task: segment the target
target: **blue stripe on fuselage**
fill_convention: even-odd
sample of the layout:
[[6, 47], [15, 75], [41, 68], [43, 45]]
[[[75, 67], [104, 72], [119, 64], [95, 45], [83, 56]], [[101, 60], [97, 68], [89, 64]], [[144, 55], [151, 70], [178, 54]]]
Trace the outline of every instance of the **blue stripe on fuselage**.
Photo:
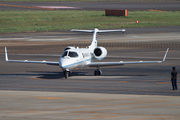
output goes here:
[[70, 67], [71, 66], [85, 62], [92, 60], [94, 58], [92, 58], [82, 61], [71, 64], [64, 66], [61, 67], [63, 68]]

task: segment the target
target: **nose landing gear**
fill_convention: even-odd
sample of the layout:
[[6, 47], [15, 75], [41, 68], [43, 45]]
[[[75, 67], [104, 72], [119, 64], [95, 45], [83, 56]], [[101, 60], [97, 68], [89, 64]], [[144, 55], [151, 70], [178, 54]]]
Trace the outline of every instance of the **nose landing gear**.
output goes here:
[[63, 70], [64, 76], [67, 80], [68, 76], [69, 78], [70, 72], [69, 70], [65, 70], [64, 72]]

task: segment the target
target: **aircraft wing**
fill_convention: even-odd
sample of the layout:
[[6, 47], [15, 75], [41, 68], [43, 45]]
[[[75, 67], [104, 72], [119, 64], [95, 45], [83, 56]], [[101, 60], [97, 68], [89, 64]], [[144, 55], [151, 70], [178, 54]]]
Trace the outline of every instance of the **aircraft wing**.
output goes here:
[[114, 66], [128, 64], [141, 64], [145, 63], [143, 64], [152, 63], [161, 63], [165, 61], [169, 48], [167, 48], [167, 50], [162, 61], [136, 61], [122, 62], [124, 61], [116, 62], [92, 62], [88, 64], [87, 65], [91, 67], [95, 67], [108, 66]]
[[5, 46], [5, 58], [6, 62], [11, 62], [24, 63], [37, 63], [41, 64], [54, 65], [58, 65], [59, 67], [59, 62], [45, 61], [46, 60], [40, 61], [36, 61], [22, 60], [10, 60], [8, 59], [7, 50]]

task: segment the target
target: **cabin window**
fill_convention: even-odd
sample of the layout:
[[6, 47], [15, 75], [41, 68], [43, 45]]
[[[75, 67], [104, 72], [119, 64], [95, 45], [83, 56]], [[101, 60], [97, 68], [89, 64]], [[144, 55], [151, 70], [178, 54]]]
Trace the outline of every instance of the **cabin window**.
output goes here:
[[91, 55], [88, 53], [82, 53], [83, 58], [89, 57]]
[[68, 56], [71, 57], [78, 57], [78, 54], [75, 52], [69, 52]]

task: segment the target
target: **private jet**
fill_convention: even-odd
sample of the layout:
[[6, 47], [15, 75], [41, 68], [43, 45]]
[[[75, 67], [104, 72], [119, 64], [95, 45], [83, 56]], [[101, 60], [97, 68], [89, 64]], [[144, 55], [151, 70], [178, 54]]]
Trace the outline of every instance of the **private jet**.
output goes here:
[[107, 32], [125, 32], [125, 29], [107, 30], [100, 30], [96, 28], [93, 30], [79, 30], [73, 29], [70, 31], [77, 32], [84, 32], [93, 33], [93, 35], [91, 45], [86, 48], [82, 48], [69, 46], [64, 49], [64, 51], [60, 57], [59, 61], [58, 62], [48, 61], [42, 60], [44, 61], [38, 61], [20, 60], [9, 60], [8, 58], [7, 49], [5, 46], [5, 61], [8, 62], [27, 63], [35, 63], [51, 65], [55, 65], [60, 66], [64, 74], [64, 76], [66, 79], [68, 78], [70, 74], [70, 70], [80, 68], [87, 66], [91, 67], [95, 67], [98, 68], [94, 71], [94, 75], [101, 75], [102, 73], [100, 67], [107, 66], [114, 66], [128, 64], [139, 64], [146, 63], [144, 64], [151, 63], [161, 63], [165, 61], [169, 48], [167, 48], [167, 50], [162, 61], [132, 61], [126, 62], [122, 61], [114, 62], [93, 62], [94, 59], [100, 60], [104, 59], [107, 55], [107, 51], [106, 48], [99, 46], [97, 46], [97, 39], [98, 33]]

